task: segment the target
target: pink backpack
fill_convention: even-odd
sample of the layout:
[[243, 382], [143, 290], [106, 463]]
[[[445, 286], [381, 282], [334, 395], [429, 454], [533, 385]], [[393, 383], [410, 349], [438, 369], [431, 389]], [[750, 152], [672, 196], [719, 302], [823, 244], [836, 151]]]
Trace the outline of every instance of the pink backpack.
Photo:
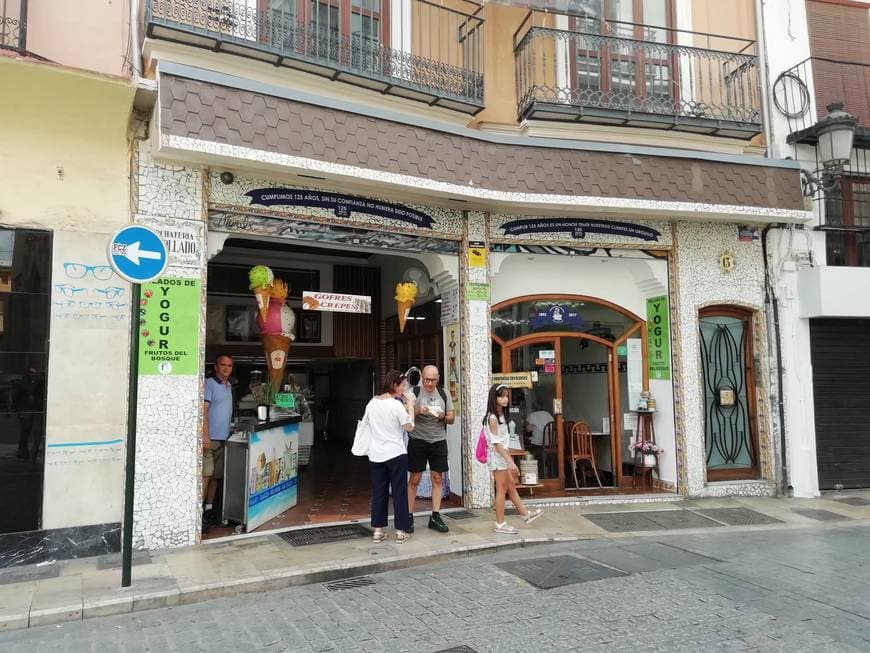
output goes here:
[[488, 460], [488, 442], [486, 432], [486, 427], [485, 425], [481, 428], [476, 446], [475, 455], [476, 459], [482, 464], [486, 464]]

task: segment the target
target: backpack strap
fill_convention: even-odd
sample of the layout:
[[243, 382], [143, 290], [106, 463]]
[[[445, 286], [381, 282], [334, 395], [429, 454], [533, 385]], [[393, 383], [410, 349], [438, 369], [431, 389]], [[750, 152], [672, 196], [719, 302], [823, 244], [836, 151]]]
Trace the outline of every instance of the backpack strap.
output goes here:
[[[437, 388], [438, 392], [444, 403], [445, 407], [445, 411], [447, 410], [448, 402], [446, 392], [443, 387], [439, 385]], [[420, 386], [413, 386], [413, 392], [415, 397], [419, 398], [420, 394]]]

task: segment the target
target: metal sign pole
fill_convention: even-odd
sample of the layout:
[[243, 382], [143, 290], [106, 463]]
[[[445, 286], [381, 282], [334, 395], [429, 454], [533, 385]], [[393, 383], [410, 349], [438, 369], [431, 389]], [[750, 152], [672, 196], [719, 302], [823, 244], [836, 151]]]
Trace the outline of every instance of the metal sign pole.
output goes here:
[[120, 229], [108, 242], [107, 255], [109, 264], [117, 275], [131, 284], [131, 311], [128, 386], [128, 409], [125, 475], [125, 499], [122, 534], [122, 588], [131, 586], [132, 564], [136, 436], [138, 395], [141, 284], [155, 280], [164, 273], [168, 265], [168, 251], [164, 242], [156, 231], [142, 225], [129, 225]]
[[133, 282], [131, 289], [132, 294], [131, 307], [130, 346], [128, 392], [128, 413], [127, 426], [125, 499], [122, 538], [122, 588], [131, 586], [134, 496], [136, 435], [138, 391], [139, 323], [141, 285]]

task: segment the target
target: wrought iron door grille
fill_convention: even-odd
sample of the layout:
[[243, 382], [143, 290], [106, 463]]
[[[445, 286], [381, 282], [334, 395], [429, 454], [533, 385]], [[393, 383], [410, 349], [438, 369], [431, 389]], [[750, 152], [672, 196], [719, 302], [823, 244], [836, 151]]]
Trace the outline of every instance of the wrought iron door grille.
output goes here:
[[720, 316], [703, 316], [700, 321], [700, 332], [704, 394], [705, 440], [707, 470], [717, 470], [752, 469], [756, 464], [748, 393], [746, 367], [747, 338], [749, 331], [749, 320], [724, 315]]

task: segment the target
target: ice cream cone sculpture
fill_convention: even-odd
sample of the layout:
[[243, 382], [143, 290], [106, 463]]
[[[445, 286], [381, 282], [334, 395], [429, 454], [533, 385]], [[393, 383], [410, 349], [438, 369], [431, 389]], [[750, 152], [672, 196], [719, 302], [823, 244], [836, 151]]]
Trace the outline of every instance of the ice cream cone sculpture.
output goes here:
[[270, 383], [275, 391], [280, 389], [290, 345], [294, 338], [295, 316], [291, 308], [285, 303], [290, 290], [283, 280], [274, 278], [273, 272], [267, 266], [255, 266], [249, 273], [250, 286], [257, 300], [258, 310], [257, 323], [265, 355]]
[[271, 269], [263, 265], [259, 265], [252, 268], [249, 272], [250, 289], [254, 292], [258, 307], [260, 318], [266, 321], [271, 297], [271, 291], [274, 280], [274, 276]]
[[396, 285], [396, 291], [395, 298], [397, 305], [400, 333], [404, 331], [405, 325], [411, 308], [417, 296], [417, 285], [413, 282], [401, 282]]

